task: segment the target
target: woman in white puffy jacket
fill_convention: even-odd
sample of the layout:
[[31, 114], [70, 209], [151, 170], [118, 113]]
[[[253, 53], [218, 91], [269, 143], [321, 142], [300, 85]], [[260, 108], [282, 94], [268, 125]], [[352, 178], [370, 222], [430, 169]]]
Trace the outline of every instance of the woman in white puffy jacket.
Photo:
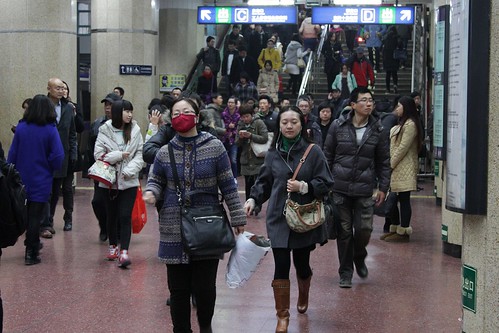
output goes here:
[[[131, 216], [139, 184], [139, 173], [144, 164], [142, 156], [143, 139], [138, 125], [133, 119], [133, 105], [128, 100], [120, 100], [113, 103], [111, 111], [111, 119], [99, 128], [99, 133], [95, 144], [94, 155], [95, 160], [103, 160], [115, 166], [117, 172], [116, 181], [112, 186], [106, 199], [107, 217], [107, 224], [109, 236], [109, 250], [106, 256], [108, 260], [118, 260], [119, 267], [124, 268], [131, 264], [128, 252], [131, 235]], [[120, 249], [118, 245], [118, 223], [120, 228]], [[102, 183], [99, 187], [106, 187]]]

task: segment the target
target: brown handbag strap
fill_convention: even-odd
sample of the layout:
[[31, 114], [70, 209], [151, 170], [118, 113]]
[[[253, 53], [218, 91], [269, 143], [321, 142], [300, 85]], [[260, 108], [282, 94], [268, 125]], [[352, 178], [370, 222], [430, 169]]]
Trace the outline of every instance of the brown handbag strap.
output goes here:
[[310, 144], [307, 148], [304, 154], [300, 160], [298, 165], [293, 175], [291, 180], [295, 180], [298, 173], [306, 159], [308, 155], [312, 148], [315, 144]]

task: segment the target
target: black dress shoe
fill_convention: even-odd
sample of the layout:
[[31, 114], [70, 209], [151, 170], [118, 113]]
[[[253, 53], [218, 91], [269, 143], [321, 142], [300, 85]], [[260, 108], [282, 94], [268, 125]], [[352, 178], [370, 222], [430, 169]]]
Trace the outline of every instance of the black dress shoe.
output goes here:
[[70, 222], [65, 222], [65, 224], [63, 230], [66, 231], [71, 231], [72, 229], [72, 223]]
[[357, 273], [360, 278], [364, 279], [368, 277], [368, 271], [367, 266], [366, 266], [364, 261], [361, 262], [357, 264], [356, 262], [355, 265]]

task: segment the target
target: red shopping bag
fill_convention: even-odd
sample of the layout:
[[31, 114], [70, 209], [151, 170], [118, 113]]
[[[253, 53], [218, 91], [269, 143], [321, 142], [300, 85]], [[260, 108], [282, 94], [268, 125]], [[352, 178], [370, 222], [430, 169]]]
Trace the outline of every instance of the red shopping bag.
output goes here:
[[136, 234], [136, 233], [140, 233], [147, 221], [147, 213], [145, 203], [142, 197], [142, 191], [140, 185], [137, 190], [137, 193], [132, 213], [132, 232]]

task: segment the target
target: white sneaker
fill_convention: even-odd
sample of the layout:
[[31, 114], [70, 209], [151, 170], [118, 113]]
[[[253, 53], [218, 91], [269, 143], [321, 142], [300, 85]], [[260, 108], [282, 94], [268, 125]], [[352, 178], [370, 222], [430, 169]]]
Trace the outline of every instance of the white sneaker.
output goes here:
[[128, 255], [128, 251], [126, 250], [121, 250], [121, 251], [118, 258], [118, 266], [122, 268], [125, 268], [132, 263]]

